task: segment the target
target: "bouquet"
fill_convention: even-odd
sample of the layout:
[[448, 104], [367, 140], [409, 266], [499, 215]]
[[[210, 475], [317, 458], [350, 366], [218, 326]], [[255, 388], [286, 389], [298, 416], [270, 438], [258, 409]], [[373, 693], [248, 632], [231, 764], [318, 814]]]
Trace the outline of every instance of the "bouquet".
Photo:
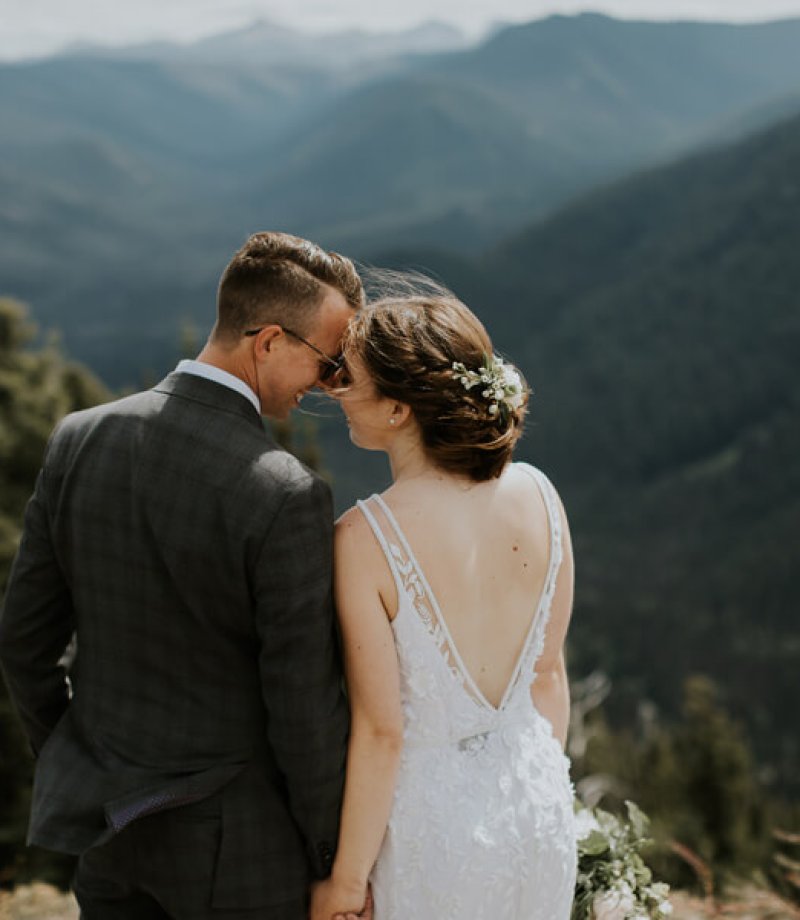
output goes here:
[[669, 890], [668, 885], [653, 881], [651, 871], [644, 862], [640, 852], [651, 842], [647, 836], [649, 820], [633, 802], [626, 802], [628, 818], [626, 822], [603, 810], [579, 807], [576, 817], [578, 842], [578, 871], [571, 920], [660, 920], [671, 915], [672, 907], [667, 898]]

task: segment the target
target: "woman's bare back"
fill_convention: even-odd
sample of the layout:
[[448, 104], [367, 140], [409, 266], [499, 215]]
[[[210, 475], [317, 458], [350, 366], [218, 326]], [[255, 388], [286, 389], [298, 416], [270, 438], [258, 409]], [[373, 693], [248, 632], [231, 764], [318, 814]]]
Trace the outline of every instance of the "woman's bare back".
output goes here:
[[451, 476], [413, 479], [395, 484], [383, 495], [410, 545], [440, 607], [442, 615], [465, 667], [488, 702], [497, 707], [509, 684], [542, 593], [549, 560], [550, 540], [547, 512], [540, 492], [532, 478], [511, 464], [499, 479], [470, 484]]

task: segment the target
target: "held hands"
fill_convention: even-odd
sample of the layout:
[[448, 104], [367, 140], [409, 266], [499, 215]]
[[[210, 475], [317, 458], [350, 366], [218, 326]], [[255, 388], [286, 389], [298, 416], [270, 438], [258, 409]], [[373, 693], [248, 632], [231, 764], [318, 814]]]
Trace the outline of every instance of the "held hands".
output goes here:
[[312, 885], [309, 920], [372, 920], [373, 912], [372, 896], [368, 886], [342, 884], [330, 878]]

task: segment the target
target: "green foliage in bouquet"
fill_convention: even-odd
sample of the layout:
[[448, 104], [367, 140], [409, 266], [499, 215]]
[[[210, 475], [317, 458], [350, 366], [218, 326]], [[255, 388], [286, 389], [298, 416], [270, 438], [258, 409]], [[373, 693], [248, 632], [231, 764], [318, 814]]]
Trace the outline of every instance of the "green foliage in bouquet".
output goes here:
[[655, 881], [641, 854], [651, 842], [648, 837], [649, 819], [633, 802], [626, 801], [627, 821], [600, 809], [579, 808], [576, 817], [578, 832], [578, 871], [571, 920], [660, 920], [671, 915], [672, 907], [667, 898], [670, 886]]

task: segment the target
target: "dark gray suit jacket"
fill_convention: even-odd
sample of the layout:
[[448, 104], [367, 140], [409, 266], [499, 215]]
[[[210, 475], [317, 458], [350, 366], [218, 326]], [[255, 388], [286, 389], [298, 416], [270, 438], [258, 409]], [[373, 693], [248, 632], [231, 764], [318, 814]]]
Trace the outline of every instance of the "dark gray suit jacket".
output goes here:
[[[53, 433], [27, 514], [0, 621], [0, 661], [37, 758], [29, 840], [50, 849], [76, 853], [101, 844], [141, 815], [197, 800], [223, 788], [223, 823], [215, 896], [216, 907], [255, 907], [299, 897], [310, 879], [329, 872], [338, 829], [348, 721], [342, 690], [331, 597], [332, 511], [328, 486], [270, 440], [255, 409], [243, 396], [217, 383], [176, 372], [152, 390], [66, 417]], [[59, 662], [74, 632], [78, 650], [68, 676]]]

